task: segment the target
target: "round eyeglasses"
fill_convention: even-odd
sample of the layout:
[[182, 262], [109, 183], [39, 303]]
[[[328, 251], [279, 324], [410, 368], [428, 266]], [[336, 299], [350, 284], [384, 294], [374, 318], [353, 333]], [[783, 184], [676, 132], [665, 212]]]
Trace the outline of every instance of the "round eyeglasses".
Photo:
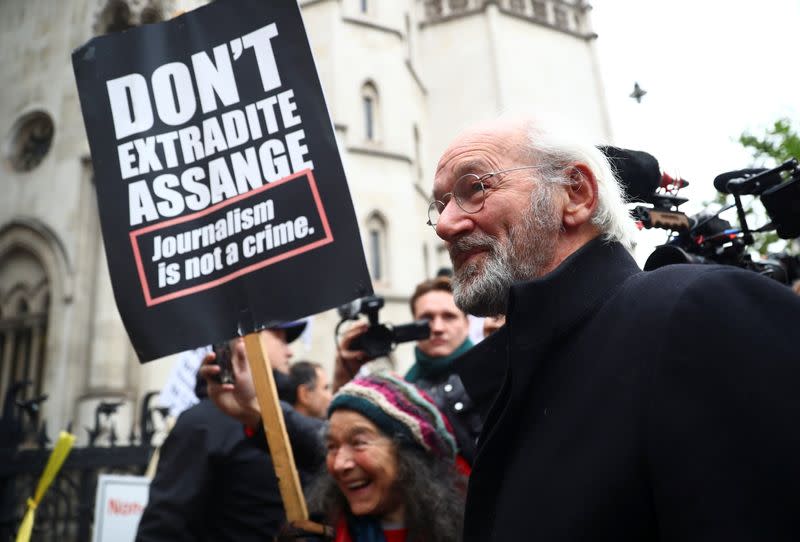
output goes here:
[[484, 181], [493, 176], [504, 173], [526, 169], [538, 169], [543, 166], [522, 166], [479, 175], [470, 173], [459, 177], [453, 185], [453, 191], [443, 195], [441, 200], [434, 200], [429, 204], [427, 225], [435, 227], [450, 197], [455, 200], [459, 208], [469, 214], [474, 214], [480, 211], [484, 207], [486, 196], [486, 188]]

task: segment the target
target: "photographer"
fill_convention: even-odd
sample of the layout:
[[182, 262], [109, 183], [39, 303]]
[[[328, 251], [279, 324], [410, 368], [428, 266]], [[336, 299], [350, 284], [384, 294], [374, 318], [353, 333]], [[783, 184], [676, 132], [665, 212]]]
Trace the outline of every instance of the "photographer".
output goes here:
[[[474, 345], [468, 337], [469, 322], [465, 313], [458, 309], [454, 303], [450, 278], [445, 275], [419, 283], [410, 300], [410, 308], [415, 320], [428, 320], [430, 327], [430, 336], [417, 342], [415, 349], [416, 361], [404, 378], [429, 394], [451, 423], [458, 442], [460, 455], [471, 465], [475, 455], [475, 442], [481, 430], [482, 420], [455, 370], [455, 360]], [[363, 350], [351, 350], [351, 343], [367, 331], [369, 325], [359, 322], [346, 332], [341, 341], [337, 353], [335, 375], [335, 388], [339, 387], [355, 376], [363, 365], [371, 360]]]

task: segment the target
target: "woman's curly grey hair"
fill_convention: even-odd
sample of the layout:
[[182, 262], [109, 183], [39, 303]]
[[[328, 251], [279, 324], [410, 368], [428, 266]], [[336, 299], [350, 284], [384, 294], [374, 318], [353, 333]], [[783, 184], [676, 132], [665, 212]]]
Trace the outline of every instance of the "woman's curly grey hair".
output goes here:
[[[454, 464], [433, 457], [406, 441], [394, 439], [398, 468], [397, 489], [405, 506], [405, 525], [408, 530], [409, 540], [423, 540], [427, 542], [458, 542], [461, 538], [466, 490], [466, 477], [457, 471]], [[350, 512], [347, 501], [331, 476], [325, 471], [318, 476], [309, 493], [309, 507], [311, 511], [326, 518], [333, 525], [341, 515]]]

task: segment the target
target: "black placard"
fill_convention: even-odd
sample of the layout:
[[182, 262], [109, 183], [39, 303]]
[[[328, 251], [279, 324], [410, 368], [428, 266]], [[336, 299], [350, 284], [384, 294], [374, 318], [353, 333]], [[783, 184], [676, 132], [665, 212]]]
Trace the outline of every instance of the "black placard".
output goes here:
[[352, 203], [328, 113], [296, 0], [220, 0], [167, 22], [92, 39], [73, 53], [73, 64], [92, 155], [103, 236], [117, 306], [141, 362], [170, 354], [325, 310], [372, 292]]

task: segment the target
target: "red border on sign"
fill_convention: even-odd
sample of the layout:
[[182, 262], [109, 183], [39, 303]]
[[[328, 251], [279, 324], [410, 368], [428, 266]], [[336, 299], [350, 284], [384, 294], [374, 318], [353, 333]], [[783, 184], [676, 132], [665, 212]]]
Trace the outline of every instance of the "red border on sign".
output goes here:
[[[309, 168], [292, 175], [216, 204], [201, 211], [135, 230], [129, 234], [140, 281], [146, 304], [148, 307], [218, 286], [238, 277], [333, 242], [333, 238], [325, 211], [321, 200], [313, 173]], [[275, 187], [285, 183], [304, 176], [308, 179], [309, 184], [322, 224], [325, 233], [325, 237], [314, 242], [253, 264], [206, 283], [200, 284], [157, 297], [151, 296], [143, 266], [138, 244], [138, 236], [153, 231], [196, 219]]]

